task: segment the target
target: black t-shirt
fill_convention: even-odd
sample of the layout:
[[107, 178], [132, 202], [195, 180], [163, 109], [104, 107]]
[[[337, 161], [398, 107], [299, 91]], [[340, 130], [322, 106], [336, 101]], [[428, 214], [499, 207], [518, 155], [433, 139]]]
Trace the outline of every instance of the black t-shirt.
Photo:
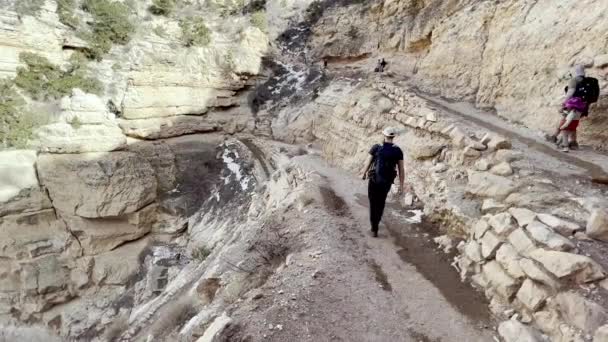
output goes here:
[[374, 168], [374, 172], [376, 172], [375, 167], [377, 159], [378, 158], [382, 159], [383, 166], [381, 171], [379, 175], [380, 178], [392, 183], [397, 174], [397, 168], [398, 162], [403, 160], [403, 153], [401, 149], [392, 143], [385, 142], [382, 145], [378, 144], [374, 145], [369, 152], [374, 158], [373, 160], [372, 167]]

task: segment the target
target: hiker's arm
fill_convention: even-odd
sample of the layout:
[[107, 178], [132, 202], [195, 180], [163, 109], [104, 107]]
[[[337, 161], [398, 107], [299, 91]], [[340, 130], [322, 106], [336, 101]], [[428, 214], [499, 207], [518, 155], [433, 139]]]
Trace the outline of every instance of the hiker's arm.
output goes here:
[[572, 77], [569, 82], [568, 86], [568, 90], [566, 94], [565, 100], [569, 100], [574, 94], [576, 90], [577, 84], [577, 79], [576, 77]]
[[365, 180], [367, 176], [367, 173], [371, 165], [373, 159], [373, 155], [369, 155], [366, 160], [363, 168], [360, 172], [360, 174], [361, 178]]
[[399, 182], [399, 191], [403, 193], [404, 187], [405, 174], [404, 167], [404, 162], [403, 160], [399, 160], [398, 163]]

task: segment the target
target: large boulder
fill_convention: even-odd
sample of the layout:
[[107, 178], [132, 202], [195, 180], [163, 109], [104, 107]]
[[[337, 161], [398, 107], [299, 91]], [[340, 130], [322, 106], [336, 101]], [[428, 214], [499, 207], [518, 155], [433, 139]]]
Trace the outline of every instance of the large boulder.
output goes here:
[[563, 292], [556, 296], [555, 301], [558, 306], [560, 312], [566, 321], [588, 334], [592, 334], [601, 326], [607, 322], [608, 316], [604, 308], [600, 305], [589, 300], [574, 292]]
[[538, 249], [530, 253], [530, 257], [540, 263], [545, 268], [555, 276], [559, 278], [572, 277], [579, 283], [584, 283], [604, 278], [605, 274], [603, 268], [590, 258], [582, 255], [556, 251], [551, 251], [542, 249]]
[[514, 182], [507, 178], [486, 172], [469, 171], [467, 191], [472, 194], [483, 197], [488, 197], [503, 200], [517, 189], [517, 186]]
[[77, 125], [65, 123], [55, 123], [40, 127], [35, 132], [38, 144], [38, 148], [40, 152], [63, 153], [105, 152], [123, 149], [126, 145], [126, 137], [118, 126], [113, 124], [85, 125]]
[[128, 152], [115, 152], [111, 153], [90, 153], [74, 155], [54, 155], [44, 154], [39, 157], [38, 169], [42, 184], [48, 189], [54, 207], [68, 214], [90, 218], [107, 217], [115, 217], [134, 212], [152, 202], [156, 197], [157, 182], [151, 166], [146, 160], [134, 153]]
[[0, 151], [0, 216], [9, 214], [36, 211], [51, 207], [50, 199], [40, 188], [36, 171], [36, 167], [37, 155], [35, 151], [25, 150], [15, 150], [11, 151]]
[[595, 209], [592, 213], [587, 223], [586, 232], [588, 236], [599, 240], [608, 241], [608, 211], [605, 209]]

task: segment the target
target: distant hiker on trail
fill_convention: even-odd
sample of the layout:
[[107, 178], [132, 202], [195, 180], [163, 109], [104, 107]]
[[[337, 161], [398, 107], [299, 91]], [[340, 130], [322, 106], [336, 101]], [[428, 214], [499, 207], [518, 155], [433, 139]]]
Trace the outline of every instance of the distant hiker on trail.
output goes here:
[[600, 92], [599, 83], [596, 78], [586, 76], [584, 66], [576, 65], [570, 75], [571, 79], [565, 89], [566, 95], [560, 112], [563, 116], [558, 126], [556, 131], [549, 139], [563, 147], [563, 151], [567, 152], [570, 149], [578, 149], [578, 145], [576, 132], [580, 119], [588, 116], [589, 112], [589, 108], [591, 104], [597, 102]]
[[377, 144], [373, 146], [369, 152], [369, 155], [361, 172], [362, 179], [369, 178], [368, 188], [368, 192], [370, 211], [371, 232], [374, 237], [378, 237], [378, 229], [383, 213], [387, 196], [392, 186], [398, 170], [399, 178], [399, 194], [403, 193], [404, 183], [404, 171], [403, 152], [399, 147], [393, 144], [393, 140], [397, 134], [396, 129], [390, 127], [383, 129], [384, 140], [383, 144]]
[[384, 72], [385, 66], [386, 68], [387, 63], [384, 58], [380, 59], [379, 58], [377, 66], [374, 71], [377, 72]]

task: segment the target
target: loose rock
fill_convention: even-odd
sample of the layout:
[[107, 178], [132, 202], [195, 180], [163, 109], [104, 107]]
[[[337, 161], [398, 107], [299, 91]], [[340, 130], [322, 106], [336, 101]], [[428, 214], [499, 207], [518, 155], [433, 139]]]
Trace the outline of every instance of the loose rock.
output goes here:
[[515, 219], [521, 228], [522, 227], [526, 227], [526, 226], [534, 221], [536, 217], [536, 213], [528, 209], [522, 208], [511, 208], [510, 207], [509, 212]]
[[519, 263], [521, 268], [528, 277], [534, 280], [546, 285], [554, 290], [559, 289], [561, 285], [558, 280], [537, 265], [533, 260], [522, 258]]
[[573, 292], [565, 292], [557, 295], [555, 300], [561, 313], [567, 321], [588, 334], [593, 334], [601, 326], [606, 323], [608, 316], [605, 311], [600, 305], [590, 301], [578, 294]]
[[593, 341], [596, 342], [608, 342], [608, 325], [603, 325], [605, 326], [600, 327], [595, 333]]
[[585, 256], [569, 253], [539, 249], [530, 253], [530, 257], [542, 264], [546, 269], [554, 275], [559, 278], [574, 276], [577, 283], [584, 283], [601, 279], [605, 277], [602, 267], [590, 258]]
[[495, 214], [499, 212], [503, 211], [506, 209], [506, 205], [503, 204], [491, 198], [490, 199], [486, 199], [483, 201], [481, 210], [483, 214]]
[[560, 234], [564, 236], [572, 236], [578, 231], [584, 229], [578, 225], [578, 224], [561, 219], [549, 214], [537, 214], [538, 220], [543, 223], [550, 227]]
[[495, 261], [491, 261], [486, 264], [482, 267], [484, 277], [488, 282], [490, 289], [503, 298], [508, 300], [514, 296], [520, 284], [515, 279], [508, 275], [502, 267]]
[[526, 279], [517, 293], [516, 298], [522, 303], [530, 310], [534, 312], [541, 306], [550, 295], [548, 291], [541, 285], [529, 279]]
[[520, 257], [515, 250], [511, 244], [505, 243], [496, 251], [496, 260], [513, 278], [520, 279], [526, 276], [524, 272], [519, 264]]
[[587, 223], [586, 232], [589, 237], [600, 240], [608, 242], [608, 211], [604, 209], [595, 209], [592, 213]]
[[536, 249], [536, 246], [533, 240], [528, 237], [524, 230], [520, 228], [515, 230], [509, 235], [508, 240], [513, 246], [516, 251], [522, 255], [526, 256], [532, 251]]
[[526, 229], [530, 234], [533, 239], [551, 249], [563, 251], [570, 250], [574, 248], [574, 244], [568, 239], [560, 235], [553, 232], [550, 228], [543, 224], [538, 221], [534, 221], [527, 225]]
[[513, 219], [511, 214], [505, 212], [493, 216], [489, 218], [488, 222], [499, 236], [503, 236], [505, 237], [509, 235], [513, 231], [517, 228], [513, 223]]
[[505, 162], [501, 162], [491, 168], [490, 172], [496, 175], [505, 176], [509, 176], [513, 174], [514, 172], [509, 163]]
[[483, 197], [488, 197], [502, 200], [515, 191], [517, 187], [515, 183], [507, 178], [489, 173], [483, 172], [469, 171], [467, 191], [472, 194]]
[[484, 234], [480, 241], [481, 245], [481, 254], [485, 259], [489, 259], [493, 258], [495, 253], [498, 249], [502, 242], [493, 232], [489, 231]]
[[541, 342], [540, 334], [534, 330], [534, 329], [519, 322], [515, 320], [509, 320], [499, 324], [498, 331], [501, 337], [507, 342]]

